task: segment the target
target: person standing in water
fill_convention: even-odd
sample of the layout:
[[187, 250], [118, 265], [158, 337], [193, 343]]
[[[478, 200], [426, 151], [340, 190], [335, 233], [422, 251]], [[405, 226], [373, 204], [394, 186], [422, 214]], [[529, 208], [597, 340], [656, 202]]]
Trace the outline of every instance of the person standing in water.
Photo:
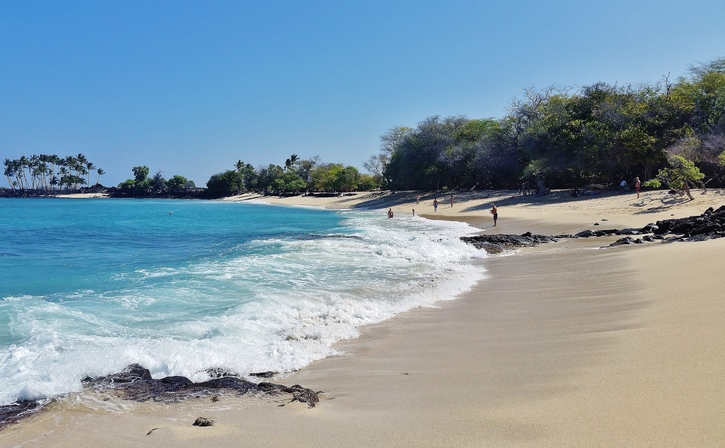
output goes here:
[[497, 224], [497, 219], [498, 217], [497, 208], [494, 203], [492, 206], [490, 212], [493, 216], [494, 224], [495, 227]]
[[394, 214], [392, 210], [392, 209], [391, 207], [388, 211], [388, 219], [393, 218]]

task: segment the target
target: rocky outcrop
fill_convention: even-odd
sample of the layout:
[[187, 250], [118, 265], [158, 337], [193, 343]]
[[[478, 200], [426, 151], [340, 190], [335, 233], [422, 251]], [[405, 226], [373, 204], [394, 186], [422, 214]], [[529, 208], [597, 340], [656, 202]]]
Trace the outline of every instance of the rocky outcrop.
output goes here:
[[682, 218], [662, 220], [655, 223], [651, 223], [641, 228], [594, 230], [587, 229], [572, 235], [558, 235], [554, 236], [538, 235], [533, 235], [529, 232], [522, 235], [497, 234], [493, 235], [481, 235], [470, 237], [461, 237], [461, 240], [489, 253], [496, 254], [509, 250], [567, 239], [601, 237], [613, 235], [621, 235], [626, 236], [608, 245], [612, 247], [658, 241], [668, 242], [679, 241], [700, 241], [725, 237], [725, 205], [715, 210], [711, 207], [701, 215]]
[[671, 234], [680, 235], [684, 238], [692, 240], [699, 240], [725, 237], [725, 206], [722, 206], [716, 210], [710, 208], [701, 215], [685, 218], [657, 221], [652, 228], [652, 233], [659, 235]]
[[0, 429], [4, 428], [4, 427], [17, 422], [34, 414], [43, 408], [43, 402], [32, 400], [24, 400], [0, 407]]
[[310, 407], [314, 407], [320, 401], [316, 392], [298, 385], [290, 387], [265, 382], [257, 384], [239, 377], [231, 373], [220, 370], [214, 370], [215, 377], [203, 382], [193, 382], [184, 376], [171, 376], [153, 380], [148, 370], [137, 364], [132, 364], [119, 373], [97, 378], [87, 378], [82, 381], [85, 386], [99, 391], [110, 392], [124, 399], [139, 401], [177, 402], [186, 400], [190, 398], [212, 397], [224, 392], [236, 395], [242, 395], [250, 393], [259, 393], [275, 395], [287, 394], [291, 395], [291, 400], [305, 403]]
[[504, 251], [522, 247], [528, 247], [535, 246], [539, 244], [553, 242], [557, 241], [559, 237], [540, 235], [535, 235], [528, 232], [521, 235], [500, 234], [490, 235], [480, 235], [469, 237], [461, 237], [461, 240], [478, 248], [483, 249], [490, 253], [496, 254]]
[[[319, 403], [318, 393], [299, 385], [287, 386], [265, 382], [257, 384], [222, 369], [210, 369], [206, 372], [212, 377], [208, 380], [196, 383], [183, 376], [171, 376], [158, 379], [153, 379], [148, 369], [138, 364], [131, 364], [121, 372], [106, 376], [93, 378], [89, 377], [82, 380], [84, 387], [123, 399], [142, 402], [152, 400], [157, 402], [170, 403], [208, 397], [215, 402], [221, 394], [237, 395], [256, 394], [289, 397], [289, 403], [296, 402], [304, 403], [311, 409]], [[23, 401], [0, 407], [0, 429], [40, 411], [50, 400]]]

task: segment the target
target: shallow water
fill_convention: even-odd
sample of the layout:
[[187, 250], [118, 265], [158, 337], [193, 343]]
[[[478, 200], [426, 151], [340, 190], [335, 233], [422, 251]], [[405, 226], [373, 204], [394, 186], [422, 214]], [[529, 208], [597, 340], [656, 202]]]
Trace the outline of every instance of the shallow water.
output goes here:
[[292, 371], [333, 353], [332, 345], [336, 340], [358, 336], [358, 327], [385, 319], [405, 310], [452, 298], [482, 278], [483, 270], [470, 261], [485, 255], [457, 239], [476, 230], [457, 222], [433, 221], [407, 216], [387, 220], [384, 211], [338, 211], [229, 202], [91, 199], [0, 199], [0, 406], [21, 399], [39, 399], [81, 389], [81, 378], [116, 373], [132, 362], [148, 367], [155, 378], [180, 374], [196, 381], [208, 379], [205, 369], [216, 367], [243, 374], [259, 371]]

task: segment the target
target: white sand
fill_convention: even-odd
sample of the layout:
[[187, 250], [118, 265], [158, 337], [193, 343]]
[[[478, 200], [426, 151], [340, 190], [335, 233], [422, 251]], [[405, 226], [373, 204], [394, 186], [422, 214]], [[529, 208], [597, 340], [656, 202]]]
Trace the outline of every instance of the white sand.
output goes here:
[[[612, 239], [569, 240], [520, 251], [517, 255], [486, 259], [487, 278], [460, 300], [442, 303], [439, 308], [417, 309], [363, 330], [361, 338], [339, 344], [348, 355], [320, 360], [302, 371], [274, 380], [287, 385], [298, 384], [325, 392], [317, 409], [296, 403], [281, 407], [276, 399], [223, 398], [218, 402], [198, 401], [175, 406], [109, 402], [107, 411], [90, 411], [82, 402], [56, 405], [53, 409], [0, 432], [0, 446], [163, 446], [167, 447], [218, 446], [337, 446], [576, 447], [586, 446], [725, 447], [725, 296], [723, 292], [725, 239], [696, 243], [657, 244], [594, 250]], [[591, 228], [636, 227], [661, 219], [701, 214], [707, 206], [725, 204], [725, 196], [713, 192], [686, 203], [657, 192], [646, 192], [638, 202], [632, 194], [569, 199], [563, 194], [539, 198], [513, 198], [501, 192], [492, 197], [457, 196], [453, 209], [442, 204], [437, 214], [450, 219], [465, 219], [481, 225], [485, 232], [554, 234]], [[295, 198], [270, 200], [279, 204], [343, 207], [357, 203], [405, 214], [413, 208], [433, 215], [430, 203], [415, 205], [415, 195], [400, 193], [380, 200], [362, 196], [347, 199]], [[499, 207], [499, 225], [493, 229], [487, 211], [493, 199]], [[204, 428], [190, 426], [198, 415], [214, 419], [216, 426]]]
[[55, 195], [53, 196], [59, 198], [78, 199], [102, 198], [110, 197], [105, 193], [72, 193], [70, 194], [61, 194]]

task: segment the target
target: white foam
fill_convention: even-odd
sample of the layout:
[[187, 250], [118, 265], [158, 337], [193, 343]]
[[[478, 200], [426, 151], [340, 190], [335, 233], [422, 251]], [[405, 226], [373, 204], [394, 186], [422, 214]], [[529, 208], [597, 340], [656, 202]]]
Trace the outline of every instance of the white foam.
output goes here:
[[412, 308], [433, 305], [438, 301], [451, 299], [472, 287], [485, 273], [470, 260], [486, 256], [458, 239], [474, 230], [461, 223], [406, 217], [389, 220], [376, 213], [342, 212], [346, 220], [339, 232], [295, 238], [277, 238], [250, 242], [215, 259], [137, 272], [135, 276], [119, 276], [116, 280], [128, 288], [101, 292], [79, 291], [61, 299], [24, 297], [0, 302], [5, 307], [14, 306], [10, 328], [18, 341], [0, 350], [0, 405], [20, 399], [35, 399], [81, 390], [81, 378], [116, 373], [132, 362], [146, 366], [155, 378], [181, 374], [197, 381], [207, 379], [206, 368], [220, 367], [244, 374], [257, 371], [293, 371], [313, 361], [336, 353], [332, 346], [338, 340], [356, 337], [360, 326], [375, 323]]

